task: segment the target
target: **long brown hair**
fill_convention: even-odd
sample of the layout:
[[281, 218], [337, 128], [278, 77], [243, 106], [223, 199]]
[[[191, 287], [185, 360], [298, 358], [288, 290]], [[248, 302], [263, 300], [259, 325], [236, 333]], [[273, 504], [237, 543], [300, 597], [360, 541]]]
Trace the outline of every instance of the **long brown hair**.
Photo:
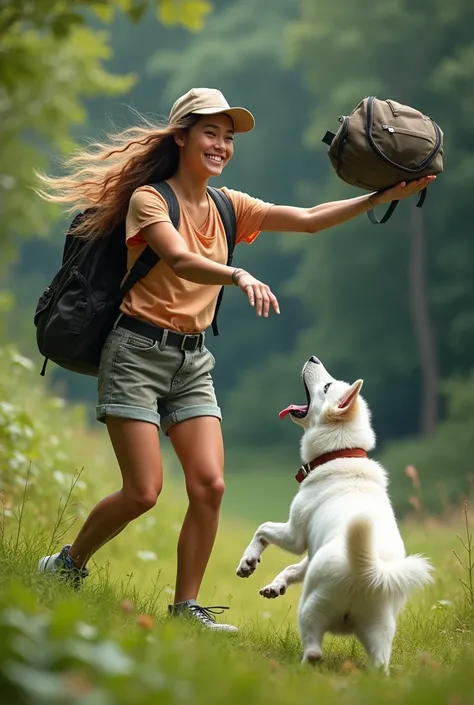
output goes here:
[[188, 131], [200, 119], [199, 115], [190, 114], [175, 123], [168, 125], [153, 122], [141, 117], [142, 125], [128, 128], [115, 134], [108, 134], [105, 142], [92, 142], [87, 149], [79, 150], [62, 162], [68, 173], [64, 176], [53, 177], [36, 173], [44, 187], [35, 191], [45, 200], [66, 205], [66, 213], [92, 208], [90, 216], [74, 230], [76, 236], [95, 238], [105, 235], [126, 217], [129, 201], [135, 189], [143, 185], [169, 179], [176, 172], [179, 162], [179, 148], [174, 138], [177, 134]]

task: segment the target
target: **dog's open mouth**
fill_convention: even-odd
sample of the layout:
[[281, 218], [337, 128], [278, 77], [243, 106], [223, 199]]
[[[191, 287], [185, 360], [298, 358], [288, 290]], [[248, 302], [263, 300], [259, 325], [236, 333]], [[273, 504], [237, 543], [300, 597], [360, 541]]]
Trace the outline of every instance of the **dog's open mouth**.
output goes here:
[[306, 382], [303, 380], [304, 387], [307, 401], [306, 405], [291, 405], [284, 409], [279, 413], [279, 417], [282, 419], [289, 414], [296, 418], [301, 419], [305, 418], [308, 412], [309, 406], [311, 401], [309, 391], [307, 387]]

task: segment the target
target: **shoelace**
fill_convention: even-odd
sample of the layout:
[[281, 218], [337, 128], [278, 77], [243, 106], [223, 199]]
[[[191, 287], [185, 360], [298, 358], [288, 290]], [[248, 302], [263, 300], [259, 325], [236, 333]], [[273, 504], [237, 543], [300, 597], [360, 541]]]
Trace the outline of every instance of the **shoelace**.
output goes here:
[[196, 614], [196, 615], [201, 621], [206, 622], [206, 621], [214, 623], [216, 622], [215, 615], [222, 614], [224, 611], [229, 609], [229, 607], [223, 606], [215, 606], [203, 607], [199, 605], [189, 605], [189, 610]]
[[68, 553], [68, 547], [64, 547], [61, 552], [61, 558], [66, 569], [69, 572], [74, 576], [74, 580], [76, 581], [85, 579], [88, 576], [89, 572], [86, 567], [79, 568], [75, 565]]

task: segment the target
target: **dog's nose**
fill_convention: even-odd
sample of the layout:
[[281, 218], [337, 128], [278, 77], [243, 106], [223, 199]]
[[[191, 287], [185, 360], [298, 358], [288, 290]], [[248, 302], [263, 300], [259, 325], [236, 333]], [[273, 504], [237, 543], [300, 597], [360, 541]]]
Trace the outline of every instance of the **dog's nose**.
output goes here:
[[309, 361], [316, 364], [321, 364], [319, 359], [314, 355], [310, 357]]

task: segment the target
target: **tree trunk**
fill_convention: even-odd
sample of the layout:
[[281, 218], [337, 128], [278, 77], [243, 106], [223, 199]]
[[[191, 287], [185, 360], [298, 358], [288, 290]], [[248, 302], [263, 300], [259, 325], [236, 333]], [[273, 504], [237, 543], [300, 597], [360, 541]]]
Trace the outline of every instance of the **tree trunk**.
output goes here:
[[433, 432], [438, 422], [439, 410], [438, 377], [438, 359], [435, 339], [430, 317], [428, 299], [428, 286], [426, 268], [427, 233], [422, 210], [413, 206], [411, 210], [410, 235], [410, 306], [413, 324], [418, 348], [421, 371], [421, 402], [419, 432], [426, 437]]

